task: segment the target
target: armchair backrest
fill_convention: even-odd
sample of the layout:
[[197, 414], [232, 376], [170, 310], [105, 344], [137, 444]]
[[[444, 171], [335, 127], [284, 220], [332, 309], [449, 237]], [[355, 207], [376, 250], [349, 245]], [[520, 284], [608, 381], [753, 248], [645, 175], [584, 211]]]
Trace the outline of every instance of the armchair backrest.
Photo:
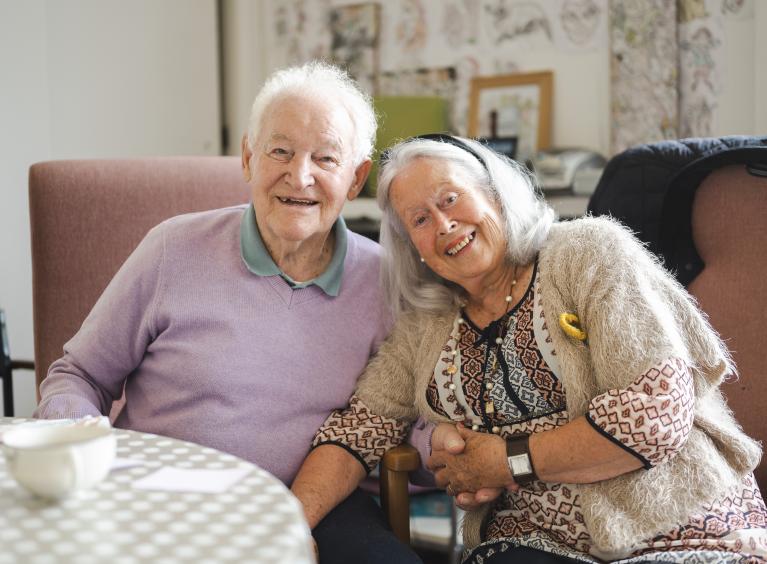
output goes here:
[[[731, 351], [740, 375], [738, 381], [726, 382], [722, 389], [732, 410], [747, 434], [767, 445], [767, 424], [760, 407], [767, 396], [767, 374], [762, 360], [767, 343], [761, 319], [767, 309], [767, 170], [767, 137], [733, 137], [662, 141], [632, 148], [614, 157], [608, 164], [589, 205], [589, 211], [595, 215], [609, 214], [618, 218], [636, 233], [697, 300]], [[767, 491], [767, 463], [763, 462], [754, 472], [762, 491]]]
[[[689, 292], [694, 296], [730, 349], [738, 369], [739, 379], [722, 385], [729, 405], [747, 434], [767, 445], [767, 420], [763, 411], [767, 395], [767, 370], [765, 360], [767, 349], [767, 331], [764, 326], [767, 310], [767, 176], [750, 175], [745, 165], [732, 165], [714, 171], [697, 187], [692, 208], [692, 233], [695, 246], [705, 266], [688, 287]], [[763, 492], [767, 491], [767, 465], [763, 462], [754, 473]]]
[[44, 379], [51, 363], [62, 355], [63, 344], [73, 336], [108, 283], [121, 265], [150, 229], [165, 219], [176, 215], [244, 203], [249, 200], [248, 188], [242, 176], [239, 157], [160, 157], [118, 160], [80, 160], [41, 162], [30, 167], [29, 195], [32, 252], [34, 339], [37, 386]]

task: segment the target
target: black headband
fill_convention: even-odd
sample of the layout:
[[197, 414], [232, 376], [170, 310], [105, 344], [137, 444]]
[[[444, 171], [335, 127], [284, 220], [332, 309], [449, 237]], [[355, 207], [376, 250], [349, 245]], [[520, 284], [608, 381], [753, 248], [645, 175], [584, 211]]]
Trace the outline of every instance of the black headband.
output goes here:
[[[430, 134], [417, 135], [409, 138], [404, 142], [408, 142], [418, 140], [426, 140], [447, 143], [457, 147], [467, 152], [476, 158], [485, 170], [489, 172], [486, 164], [484, 160], [476, 150], [459, 138], [445, 133], [428, 133]], [[386, 149], [381, 155], [380, 163], [382, 164], [388, 160], [390, 150]]]

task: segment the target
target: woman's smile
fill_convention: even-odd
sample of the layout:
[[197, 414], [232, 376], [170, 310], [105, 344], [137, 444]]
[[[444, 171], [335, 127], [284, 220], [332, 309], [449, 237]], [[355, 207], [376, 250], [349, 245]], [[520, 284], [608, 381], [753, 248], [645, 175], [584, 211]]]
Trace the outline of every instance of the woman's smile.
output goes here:
[[475, 236], [475, 232], [473, 231], [461, 239], [456, 243], [447, 248], [446, 254], [452, 256], [456, 256], [470, 246]]
[[499, 210], [480, 188], [475, 187], [471, 179], [463, 169], [454, 163], [424, 158], [411, 162], [391, 183], [391, 201], [415, 248], [428, 267], [438, 275], [461, 286], [469, 293], [482, 292], [488, 277], [492, 278], [504, 266], [506, 247]]

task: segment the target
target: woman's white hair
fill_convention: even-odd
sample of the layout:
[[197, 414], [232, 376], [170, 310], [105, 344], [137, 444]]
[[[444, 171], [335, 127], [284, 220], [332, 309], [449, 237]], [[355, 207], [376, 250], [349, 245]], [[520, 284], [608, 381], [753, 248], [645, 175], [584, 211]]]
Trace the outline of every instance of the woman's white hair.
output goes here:
[[380, 234], [380, 242], [384, 249], [384, 262], [382, 268], [382, 283], [389, 305], [396, 317], [408, 310], [423, 310], [442, 313], [456, 306], [466, 295], [462, 288], [436, 274], [422, 262], [390, 200], [390, 187], [397, 175], [416, 159], [435, 159], [454, 163], [467, 173], [470, 180], [499, 206], [507, 242], [507, 256], [510, 264], [527, 264], [533, 260], [544, 243], [556, 215], [537, 190], [533, 176], [522, 166], [475, 141], [463, 138], [457, 138], [477, 153], [485, 163], [485, 168], [476, 157], [466, 150], [446, 142], [414, 138], [403, 142], [389, 149], [382, 160], [378, 181], [377, 194], [378, 204], [383, 212]]
[[372, 154], [375, 141], [377, 122], [370, 96], [361, 90], [355, 81], [342, 69], [321, 61], [313, 61], [302, 65], [279, 70], [270, 75], [253, 102], [247, 131], [248, 145], [251, 151], [255, 151], [255, 144], [259, 134], [264, 114], [274, 102], [289, 96], [309, 97], [336, 101], [347, 111], [354, 128], [354, 134], [352, 150], [353, 163], [356, 167]]

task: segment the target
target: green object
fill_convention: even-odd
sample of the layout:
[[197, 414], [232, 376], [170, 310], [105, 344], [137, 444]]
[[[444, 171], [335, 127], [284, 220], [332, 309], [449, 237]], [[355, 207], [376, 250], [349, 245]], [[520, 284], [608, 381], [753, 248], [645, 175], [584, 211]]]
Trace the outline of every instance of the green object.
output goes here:
[[438, 97], [384, 96], [374, 98], [374, 106], [379, 119], [373, 165], [372, 169], [362, 195], [375, 198], [378, 172], [378, 161], [381, 151], [400, 141], [415, 135], [447, 131], [448, 105], [445, 99]]

